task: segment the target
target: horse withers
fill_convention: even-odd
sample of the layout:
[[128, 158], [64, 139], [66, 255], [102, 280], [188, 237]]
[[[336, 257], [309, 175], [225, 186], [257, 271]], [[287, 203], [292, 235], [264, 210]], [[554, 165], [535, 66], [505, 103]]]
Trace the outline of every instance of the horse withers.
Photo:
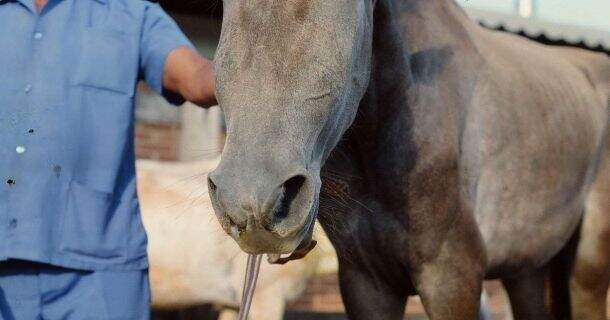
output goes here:
[[[439, 0], [253, 0], [225, 0], [222, 33], [216, 58], [217, 95], [227, 120], [227, 141], [219, 167], [209, 176], [210, 196], [219, 221], [246, 253], [285, 254], [308, 247], [315, 218], [321, 222], [338, 253], [342, 296], [350, 319], [401, 319], [408, 295], [419, 294], [431, 319], [476, 319], [483, 278], [501, 278], [508, 292], [516, 319], [546, 319], [544, 280], [548, 263], [572, 237], [584, 216], [607, 222], [603, 194], [608, 182], [599, 176], [608, 175], [608, 86], [610, 82], [609, 59], [591, 53], [543, 46], [512, 35], [486, 30], [473, 23], [453, 1]], [[600, 225], [596, 230], [583, 232], [575, 269], [581, 264], [583, 270], [604, 257], [599, 249], [590, 254], [588, 242], [600, 247], [608, 225]], [[572, 280], [572, 287], [583, 295], [592, 292], [583, 278]]]

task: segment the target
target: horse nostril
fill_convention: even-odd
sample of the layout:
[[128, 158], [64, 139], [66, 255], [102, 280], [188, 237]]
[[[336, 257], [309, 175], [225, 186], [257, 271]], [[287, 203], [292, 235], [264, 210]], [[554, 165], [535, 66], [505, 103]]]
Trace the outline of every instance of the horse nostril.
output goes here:
[[279, 222], [287, 218], [295, 199], [299, 193], [301, 189], [305, 183], [306, 177], [302, 175], [296, 175], [285, 182], [282, 187], [283, 191], [280, 196], [273, 211], [272, 216], [275, 223]]

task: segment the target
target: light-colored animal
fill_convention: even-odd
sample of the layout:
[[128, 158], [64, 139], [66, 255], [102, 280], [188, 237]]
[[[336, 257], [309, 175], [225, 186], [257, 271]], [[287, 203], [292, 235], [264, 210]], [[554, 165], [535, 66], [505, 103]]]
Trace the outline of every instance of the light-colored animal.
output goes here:
[[221, 226], [249, 253], [287, 253], [307, 246], [315, 218], [321, 222], [338, 253], [342, 296], [350, 319], [401, 319], [408, 295], [419, 294], [431, 320], [471, 320], [476, 317], [483, 278], [500, 278], [509, 295], [515, 319], [539, 320], [552, 318], [545, 306], [545, 276], [550, 262], [572, 238], [584, 215], [584, 225], [572, 285], [573, 290], [583, 289], [595, 296], [596, 318], [606, 317], [601, 312], [608, 274], [608, 161], [610, 61], [606, 56], [580, 50], [548, 47], [514, 35], [487, 30], [470, 20], [453, 0], [224, 0], [222, 33], [215, 60], [217, 76], [217, 98], [226, 117], [227, 140], [219, 167], [209, 175], [210, 195]]
[[[606, 127], [605, 137], [601, 142], [601, 152], [585, 202], [584, 209], [585, 213], [581, 228], [569, 284], [571, 300], [571, 315], [573, 320], [606, 320], [608, 313], [608, 292], [610, 284], [610, 128]], [[610, 107], [610, 65], [608, 57], [574, 49], [565, 49], [564, 54], [584, 75], [597, 94], [597, 101]], [[608, 122], [610, 118], [610, 110], [601, 115], [601, 119]]]
[[[235, 311], [240, 301], [245, 269], [246, 256], [229, 236], [223, 232], [213, 214], [206, 188], [206, 173], [215, 167], [218, 161], [202, 161], [190, 163], [170, 163], [142, 160], [137, 162], [138, 185], [143, 219], [149, 238], [150, 275], [152, 291], [152, 306], [157, 309], [169, 309], [207, 304], [213, 304], [222, 309], [221, 319], [226, 320], [236, 318]], [[281, 320], [287, 303], [293, 300], [302, 293], [309, 278], [316, 273], [336, 272], [335, 253], [327, 239], [322, 235], [317, 248], [305, 259], [291, 262], [284, 266], [270, 265], [264, 260], [252, 308], [250, 320]]]

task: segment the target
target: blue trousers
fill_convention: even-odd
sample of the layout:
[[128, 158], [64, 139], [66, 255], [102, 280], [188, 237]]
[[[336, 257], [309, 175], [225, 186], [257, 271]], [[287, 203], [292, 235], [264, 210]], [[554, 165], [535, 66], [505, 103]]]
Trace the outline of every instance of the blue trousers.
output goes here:
[[23, 261], [6, 261], [0, 263], [0, 320], [145, 320], [149, 320], [150, 291], [147, 270], [122, 272], [110, 271], [85, 271], [73, 270], [36, 263]]

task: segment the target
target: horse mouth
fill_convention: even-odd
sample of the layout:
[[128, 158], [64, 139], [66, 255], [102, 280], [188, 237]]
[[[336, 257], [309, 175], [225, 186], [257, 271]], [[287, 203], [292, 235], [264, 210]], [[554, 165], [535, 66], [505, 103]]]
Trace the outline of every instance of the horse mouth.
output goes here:
[[275, 232], [268, 230], [259, 224], [254, 217], [248, 217], [248, 221], [244, 226], [240, 226], [233, 222], [229, 217], [225, 217], [221, 223], [226, 232], [233, 238], [244, 252], [251, 254], [264, 254], [268, 255], [268, 262], [276, 264], [282, 264], [305, 257], [316, 245], [316, 241], [312, 240], [316, 214], [316, 210], [312, 208], [305, 222], [301, 227], [295, 228], [293, 232], [287, 236], [283, 236]]

